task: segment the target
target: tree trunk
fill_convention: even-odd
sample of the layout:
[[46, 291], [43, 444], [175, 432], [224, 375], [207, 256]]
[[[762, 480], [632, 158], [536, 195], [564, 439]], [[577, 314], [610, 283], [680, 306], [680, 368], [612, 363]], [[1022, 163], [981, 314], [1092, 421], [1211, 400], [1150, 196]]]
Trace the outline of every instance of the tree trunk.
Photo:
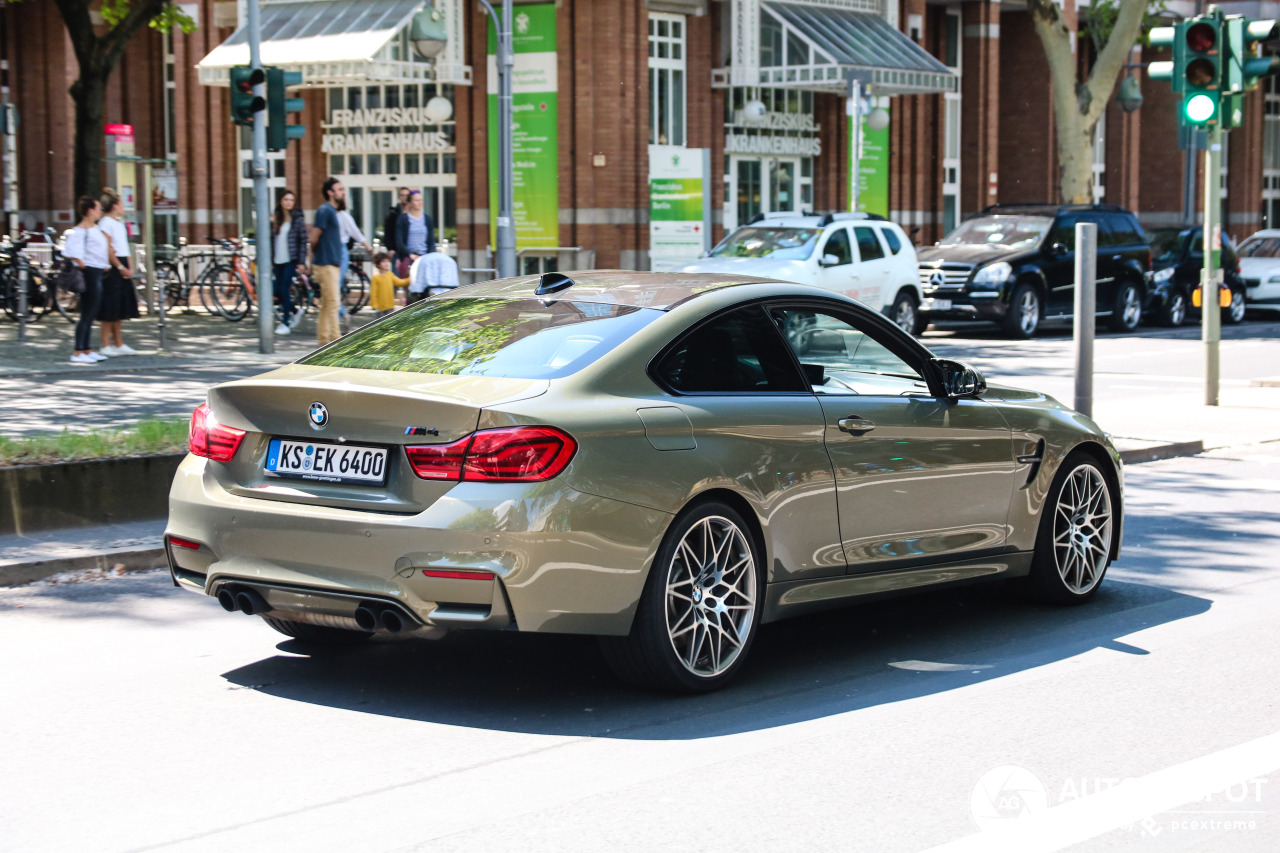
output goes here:
[[75, 107], [73, 186], [76, 200], [82, 196], [98, 197], [102, 188], [102, 148], [104, 141], [104, 125], [103, 121], [106, 86], [109, 72], [82, 70], [81, 75], [70, 91]]

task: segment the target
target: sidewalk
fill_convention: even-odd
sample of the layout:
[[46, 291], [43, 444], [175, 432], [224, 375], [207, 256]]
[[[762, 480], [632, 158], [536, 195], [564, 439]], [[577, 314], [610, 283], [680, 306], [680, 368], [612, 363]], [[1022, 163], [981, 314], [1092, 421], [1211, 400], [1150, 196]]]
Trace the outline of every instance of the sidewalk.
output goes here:
[[1219, 393], [1219, 407], [1204, 406], [1202, 392], [1184, 392], [1123, 398], [1113, 397], [1095, 401], [1094, 420], [1109, 433], [1128, 464], [1224, 447], [1238, 447], [1280, 441], [1280, 387], [1260, 386], [1224, 386]]

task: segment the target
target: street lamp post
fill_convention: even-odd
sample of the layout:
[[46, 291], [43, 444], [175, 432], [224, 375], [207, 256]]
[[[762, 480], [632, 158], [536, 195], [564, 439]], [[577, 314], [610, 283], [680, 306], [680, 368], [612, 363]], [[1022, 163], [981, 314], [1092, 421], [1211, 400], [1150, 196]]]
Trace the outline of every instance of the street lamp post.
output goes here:
[[499, 203], [496, 225], [496, 263], [498, 278], [516, 276], [516, 244], [513, 211], [513, 97], [512, 93], [513, 47], [511, 24], [513, 13], [513, 0], [502, 0], [502, 13], [500, 19], [489, 0], [478, 0], [493, 20], [497, 36], [498, 114], [499, 151], [498, 160]]

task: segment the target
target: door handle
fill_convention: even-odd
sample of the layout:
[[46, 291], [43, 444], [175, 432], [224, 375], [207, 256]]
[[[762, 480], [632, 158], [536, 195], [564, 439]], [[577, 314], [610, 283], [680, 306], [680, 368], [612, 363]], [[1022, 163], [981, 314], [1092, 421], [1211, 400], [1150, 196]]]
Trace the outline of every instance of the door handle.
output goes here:
[[848, 433], [856, 435], [861, 435], [871, 431], [875, 428], [875, 424], [868, 420], [857, 415], [851, 415], [841, 419], [837, 422], [839, 429]]

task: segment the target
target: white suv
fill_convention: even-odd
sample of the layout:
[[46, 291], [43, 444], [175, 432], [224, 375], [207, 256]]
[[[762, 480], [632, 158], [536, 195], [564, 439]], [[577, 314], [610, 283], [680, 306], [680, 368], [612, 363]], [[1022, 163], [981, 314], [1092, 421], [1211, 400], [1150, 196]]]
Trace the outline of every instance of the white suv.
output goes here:
[[683, 272], [713, 272], [749, 275], [823, 287], [849, 296], [883, 312], [907, 333], [918, 335], [925, 325], [918, 311], [922, 297], [918, 277], [916, 252], [901, 227], [880, 217], [862, 213], [836, 213], [819, 216], [790, 213], [759, 215], [749, 224], [733, 231], [713, 249], [707, 258], [676, 268]]

